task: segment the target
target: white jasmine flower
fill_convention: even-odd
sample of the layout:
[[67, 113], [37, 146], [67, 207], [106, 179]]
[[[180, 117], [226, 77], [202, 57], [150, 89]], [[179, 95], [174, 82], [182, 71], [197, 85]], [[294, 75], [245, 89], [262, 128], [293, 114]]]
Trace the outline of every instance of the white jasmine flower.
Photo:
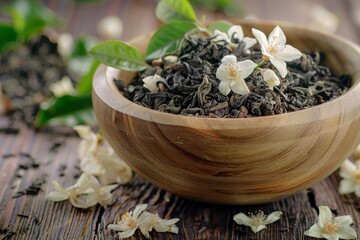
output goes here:
[[153, 93], [156, 93], [158, 90], [157, 82], [161, 81], [162, 82], [166, 83], [165, 79], [160, 76], [156, 74], [155, 75], [146, 77], [143, 79], [141, 80], [145, 83], [144, 84], [143, 86], [148, 89]]
[[339, 193], [341, 194], [345, 194], [352, 193], [354, 192], [357, 197], [360, 197], [360, 160], [357, 160], [355, 165], [352, 161], [346, 159], [342, 164], [340, 168], [340, 176], [344, 178], [340, 181], [339, 189]]
[[266, 38], [265, 34], [259, 30], [252, 28], [252, 32], [261, 46], [261, 50], [263, 55], [263, 59], [266, 61], [270, 61], [280, 73], [280, 76], [284, 78], [287, 74], [287, 68], [285, 62], [292, 61], [301, 57], [302, 53], [298, 50], [290, 45], [286, 45], [286, 37], [280, 27], [276, 26], [272, 32], [270, 33], [268, 38]]
[[118, 17], [113, 15], [109, 15], [100, 20], [100, 21], [97, 25], [97, 30], [100, 36], [105, 39], [120, 39], [123, 31], [123, 25], [122, 20]]
[[54, 96], [59, 97], [70, 93], [75, 91], [75, 89], [74, 89], [70, 79], [68, 76], [64, 76], [61, 80], [57, 82], [50, 85], [49, 88], [54, 95]]
[[81, 208], [86, 208], [89, 206], [83, 200], [79, 198], [79, 195], [87, 193], [88, 189], [88, 185], [85, 177], [81, 176], [76, 184], [65, 189], [56, 181], [54, 180], [52, 183], [53, 187], [56, 191], [51, 192], [47, 195], [47, 199], [57, 202], [67, 200], [69, 200], [74, 207]]
[[275, 73], [275, 72], [270, 69], [261, 69], [261, 73], [265, 82], [267, 82], [268, 85], [271, 90], [273, 90], [274, 86], [278, 86], [280, 83], [280, 81], [278, 77]]
[[320, 238], [324, 238], [329, 240], [348, 239], [356, 239], [357, 237], [356, 231], [348, 225], [353, 223], [352, 217], [349, 215], [336, 217], [334, 218], [330, 209], [326, 206], [319, 206], [319, 218], [317, 223], [313, 225], [310, 229], [304, 232], [304, 234], [311, 237]]
[[91, 175], [98, 177], [101, 183], [105, 185], [116, 182], [120, 184], [124, 184], [130, 181], [132, 177], [132, 171], [130, 167], [122, 160], [118, 157], [109, 144], [105, 141], [98, 135], [92, 132], [89, 126], [75, 126], [74, 128], [80, 136], [82, 140], [79, 145], [78, 152], [80, 159], [80, 167], [82, 171]]
[[250, 92], [248, 88], [244, 79], [250, 75], [253, 71], [257, 65], [253, 61], [249, 60], [238, 62], [234, 55], [227, 55], [220, 61], [222, 62], [216, 72], [216, 77], [221, 81], [219, 85], [219, 90], [224, 96], [228, 95], [231, 90], [237, 94], [244, 95]]
[[251, 214], [250, 213], [250, 217], [249, 217], [243, 213], [239, 213], [235, 215], [234, 215], [233, 219], [237, 224], [251, 227], [252, 231], [255, 233], [260, 231], [266, 228], [266, 224], [267, 225], [276, 221], [280, 219], [282, 212], [280, 211], [276, 211], [268, 215], [269, 216], [265, 215], [263, 211], [259, 211], [255, 214], [257, 215]]
[[126, 212], [126, 213], [122, 215], [122, 217], [121, 221], [116, 224], [110, 224], [109, 223], [108, 228], [116, 231], [120, 231], [119, 236], [120, 239], [127, 238], [133, 235], [138, 227], [142, 224], [145, 219], [139, 219], [140, 214], [146, 209], [148, 205], [146, 204], [140, 204], [135, 207], [134, 212]]
[[231, 27], [230, 27], [227, 33], [227, 34], [218, 30], [215, 30], [214, 32], [215, 36], [214, 40], [217, 41], [225, 40], [230, 46], [232, 48], [236, 48], [238, 44], [233, 43], [231, 40], [233, 39], [237, 39], [238, 43], [239, 42], [243, 41], [245, 43], [245, 47], [244, 50], [246, 50], [250, 48], [256, 44], [256, 39], [248, 37], [244, 37], [244, 35], [242, 27], [239, 25], [235, 25]]
[[113, 230], [120, 231], [119, 235], [120, 239], [125, 238], [132, 236], [135, 232], [138, 227], [142, 233], [146, 238], [150, 238], [150, 233], [154, 228], [158, 232], [165, 232], [178, 233], [178, 228], [175, 224], [180, 220], [176, 218], [168, 220], [160, 218], [158, 214], [154, 214], [144, 210], [149, 206], [146, 204], [136, 205], [134, 212], [127, 212], [122, 216], [122, 220], [116, 224], [109, 224], [108, 228]]
[[112, 203], [112, 199], [113, 195], [112, 196], [111, 191], [115, 189], [118, 185], [116, 184], [101, 186], [98, 180], [93, 176], [86, 174], [85, 175], [86, 177], [89, 185], [91, 189], [90, 191], [91, 191], [86, 197], [86, 205], [89, 207], [96, 205], [98, 203], [104, 207], [105, 208], [109, 205], [113, 204]]

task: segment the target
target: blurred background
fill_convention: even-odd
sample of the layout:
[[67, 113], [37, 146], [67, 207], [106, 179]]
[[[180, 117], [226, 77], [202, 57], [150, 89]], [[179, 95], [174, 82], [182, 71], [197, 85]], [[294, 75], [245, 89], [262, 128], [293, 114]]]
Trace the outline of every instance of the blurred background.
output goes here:
[[[360, 42], [360, 1], [356, 0], [288, 0], [286, 1], [280, 0], [190, 0], [196, 9], [199, 17], [206, 14], [206, 20], [211, 21], [215, 19], [252, 18], [279, 20], [293, 22], [337, 32], [338, 34], [358, 43]], [[156, 0], [67, 0], [63, 1], [55, 0], [45, 0], [44, 2], [48, 7], [66, 20], [67, 24], [65, 30], [75, 35], [84, 34], [99, 36], [97, 29], [97, 25], [106, 15], [113, 15], [120, 18], [124, 26], [121, 39], [126, 40], [145, 32], [149, 32], [162, 24], [156, 19], [155, 12]], [[352, 30], [355, 25], [357, 31]]]
[[[156, 0], [1, 0], [0, 5], [0, 115], [8, 114], [9, 118], [0, 118], [0, 130], [24, 122], [29, 126], [41, 127], [47, 125], [58, 125], [91, 124], [95, 123], [91, 105], [91, 83], [92, 77], [99, 63], [88, 56], [87, 52], [94, 44], [105, 40], [114, 39], [126, 41], [139, 35], [153, 31], [163, 24], [155, 16]], [[221, 19], [230, 21], [241, 18], [254, 19], [264, 19], [286, 21], [301, 24], [320, 30], [339, 35], [357, 44], [360, 44], [360, 0], [207, 0], [190, 0], [197, 13], [198, 19], [208, 22]]]

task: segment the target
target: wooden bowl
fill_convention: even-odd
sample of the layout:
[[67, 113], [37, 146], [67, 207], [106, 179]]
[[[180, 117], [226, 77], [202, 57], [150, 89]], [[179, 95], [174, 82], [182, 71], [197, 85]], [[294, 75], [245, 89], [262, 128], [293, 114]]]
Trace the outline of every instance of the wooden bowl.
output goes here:
[[[344, 159], [348, 157], [360, 142], [360, 51], [357, 46], [341, 38], [294, 24], [257, 21], [239, 21], [247, 36], [252, 36], [250, 28], [254, 27], [268, 34], [276, 25], [280, 25], [286, 34], [289, 43], [304, 52], [319, 51], [326, 53], [326, 65], [330, 66], [335, 73], [350, 73], [354, 79], [350, 90], [336, 99], [321, 105], [304, 110], [279, 115], [244, 119], [225, 119], [199, 118], [169, 114], [148, 109], [133, 103], [122, 96], [113, 84], [113, 76], [117, 74], [129, 84], [132, 76], [122, 72], [114, 72], [102, 65], [97, 71], [93, 83], [93, 105], [100, 127], [117, 154], [133, 168], [135, 172], [160, 188], [187, 198], [206, 202], [228, 204], [250, 204], [267, 202], [286, 197], [306, 188], [328, 176], [337, 169]], [[151, 34], [129, 41], [143, 52]]]

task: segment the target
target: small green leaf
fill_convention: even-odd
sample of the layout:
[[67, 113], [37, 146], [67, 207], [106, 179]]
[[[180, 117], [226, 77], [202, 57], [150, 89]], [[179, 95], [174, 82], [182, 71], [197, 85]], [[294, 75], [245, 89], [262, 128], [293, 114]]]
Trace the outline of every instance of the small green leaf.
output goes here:
[[142, 70], [148, 67], [141, 54], [137, 49], [132, 46], [122, 42], [118, 41], [108, 41], [95, 45], [91, 50], [90, 48], [89, 54], [102, 63], [109, 66], [127, 71], [137, 72]]
[[82, 76], [88, 73], [89, 70], [93, 64], [95, 60], [90, 56], [89, 56], [88, 52], [96, 43], [95, 39], [91, 37], [87, 36], [81, 36], [76, 39], [76, 40], [73, 48], [68, 60], [68, 64], [67, 65], [70, 70], [79, 76]]
[[195, 23], [187, 22], [183, 22], [177, 21], [163, 26], [159, 28], [157, 32], [152, 37], [148, 45], [146, 53], [146, 59], [156, 59], [162, 56], [166, 53], [174, 52], [183, 38], [185, 34], [196, 27]]
[[168, 23], [176, 21], [188, 21], [195, 22], [197, 19], [196, 15], [191, 5], [188, 0], [160, 0], [156, 7], [156, 14], [157, 18], [166, 23]]
[[222, 32], [227, 33], [228, 29], [232, 26], [233, 26], [233, 24], [229, 22], [221, 20], [214, 22], [208, 26], [208, 30], [212, 31], [210, 32], [215, 32], [213, 31], [218, 30]]
[[4, 53], [13, 47], [18, 44], [17, 38], [18, 38], [17, 32], [15, 30], [12, 26], [2, 23], [0, 23], [0, 54], [2, 54]]
[[100, 64], [100, 62], [95, 60], [94, 60], [92, 65], [89, 70], [88, 73], [83, 76], [82, 77], [79, 82], [77, 86], [77, 91], [79, 95], [82, 95], [91, 94], [92, 88], [92, 83], [93, 77], [95, 73], [97, 68]]
[[40, 110], [38, 111], [35, 122], [35, 126], [38, 127], [45, 125], [63, 125], [72, 126], [78, 124], [89, 124], [94, 122], [95, 120], [92, 108], [91, 94], [88, 95], [79, 96], [75, 95], [65, 95], [55, 99], [50, 103], [46, 106], [42, 106]]
[[71, 53], [70, 58], [85, 57], [83, 56], [88, 57], [88, 51], [96, 44], [96, 40], [93, 38], [89, 36], [79, 36], [81, 37], [77, 37], [75, 41], [74, 46]]
[[10, 14], [13, 19], [13, 24], [15, 29], [21, 37], [21, 38], [25, 40], [35, 33], [40, 32], [45, 28], [51, 26], [56, 26], [62, 23], [60, 19], [44, 5], [37, 1], [33, 0], [23, 1], [25, 0], [15, 0], [9, 5], [5, 6], [5, 10]]

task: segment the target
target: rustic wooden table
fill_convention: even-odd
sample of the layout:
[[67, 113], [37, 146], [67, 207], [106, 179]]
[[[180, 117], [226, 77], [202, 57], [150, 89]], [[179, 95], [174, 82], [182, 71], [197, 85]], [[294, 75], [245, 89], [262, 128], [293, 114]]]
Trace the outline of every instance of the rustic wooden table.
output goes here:
[[[357, 234], [360, 235], [360, 200], [354, 195], [339, 195], [337, 191], [340, 179], [337, 172], [312, 187], [286, 199], [266, 204], [246, 206], [230, 206], [206, 204], [185, 199], [159, 189], [137, 175], [131, 182], [115, 190], [115, 204], [105, 209], [99, 206], [84, 210], [73, 208], [69, 202], [55, 203], [45, 200], [46, 193], [52, 190], [51, 180], [55, 179], [65, 186], [72, 185], [79, 172], [78, 167], [77, 146], [79, 139], [73, 134], [67, 134], [61, 129], [35, 131], [30, 128], [23, 126], [18, 134], [0, 133], [0, 239], [118, 239], [115, 233], [107, 229], [107, 225], [119, 219], [122, 213], [133, 209], [139, 203], [149, 203], [150, 211], [157, 212], [165, 218], [180, 217], [178, 235], [151, 232], [152, 239], [300, 239], [309, 239], [302, 233], [317, 221], [318, 206], [326, 205], [340, 215], [352, 215]], [[67, 19], [69, 25], [67, 30], [76, 35], [82, 33], [96, 35], [95, 23], [107, 14], [116, 14], [123, 20], [124, 26], [123, 40], [129, 39], [135, 36], [155, 29], [159, 24], [154, 15], [155, 0], [132, 0], [104, 1], [100, 4], [75, 5], [68, 1], [46, 0], [48, 6]], [[308, 0], [265, 0], [242, 0], [245, 14], [252, 14], [259, 18], [285, 20], [305, 24], [311, 23], [311, 8], [315, 3], [322, 4], [340, 17], [340, 25], [337, 33], [350, 40], [360, 44], [360, 32], [359, 27], [360, 17], [358, 0], [341, 1], [333, 0], [312, 1]], [[281, 220], [271, 225], [265, 230], [254, 235], [249, 228], [237, 225], [232, 219], [233, 215], [239, 212], [253, 212], [260, 209], [267, 213], [278, 210], [284, 212]], [[14, 198], [17, 192], [27, 188], [34, 180], [43, 190], [37, 195], [25, 195]], [[208, 20], [223, 18], [222, 14], [206, 13]], [[131, 239], [145, 239], [139, 232]], [[0, 123], [6, 125], [7, 118], [1, 117]]]

